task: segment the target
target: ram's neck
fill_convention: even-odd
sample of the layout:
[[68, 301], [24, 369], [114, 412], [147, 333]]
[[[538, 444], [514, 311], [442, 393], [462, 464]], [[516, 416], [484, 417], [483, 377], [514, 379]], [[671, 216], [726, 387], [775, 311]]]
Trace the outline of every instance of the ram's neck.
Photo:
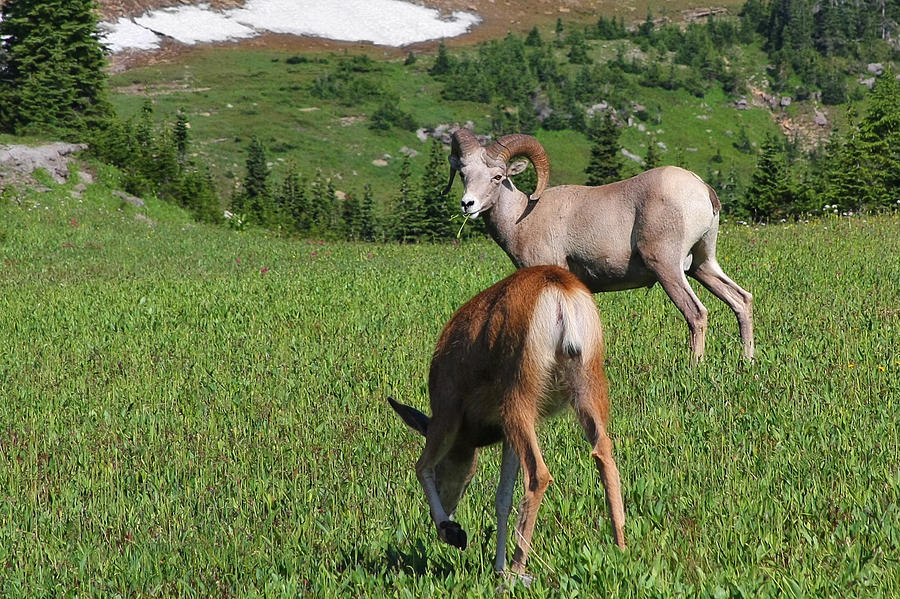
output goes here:
[[487, 230], [491, 236], [506, 253], [517, 268], [525, 267], [521, 250], [523, 245], [521, 238], [526, 227], [522, 224], [523, 218], [529, 209], [529, 204], [527, 196], [510, 184], [510, 188], [503, 190], [494, 206], [487, 212], [485, 221]]

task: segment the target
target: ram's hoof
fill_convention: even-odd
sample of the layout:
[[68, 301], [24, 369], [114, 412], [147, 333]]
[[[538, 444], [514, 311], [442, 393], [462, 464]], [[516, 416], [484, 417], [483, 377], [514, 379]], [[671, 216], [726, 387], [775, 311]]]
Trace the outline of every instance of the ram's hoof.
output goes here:
[[449, 520], [440, 523], [439, 528], [439, 535], [442, 540], [451, 545], [463, 550], [467, 547], [467, 536], [465, 532], [458, 523]]

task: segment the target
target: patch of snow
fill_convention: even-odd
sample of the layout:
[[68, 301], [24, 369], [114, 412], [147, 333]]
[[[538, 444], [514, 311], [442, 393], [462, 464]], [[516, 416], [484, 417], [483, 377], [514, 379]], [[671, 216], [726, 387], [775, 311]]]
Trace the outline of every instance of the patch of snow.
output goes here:
[[132, 19], [121, 18], [114, 23], [101, 22], [102, 40], [114, 53], [128, 49], [147, 50], [158, 48], [163, 38], [170, 38], [187, 45], [249, 38], [266, 32], [319, 37], [343, 41], [367, 41], [379, 45], [400, 46], [423, 41], [460, 35], [481, 22], [481, 17], [471, 12], [455, 11], [448, 17], [442, 17], [438, 10], [417, 5], [405, 0], [249, 0], [244, 7], [223, 11], [212, 10], [208, 4], [201, 4], [159, 9]]
[[212, 10], [205, 4], [156, 10], [134, 19], [135, 24], [187, 45], [253, 37], [257, 34], [253, 29], [234, 20], [226, 14]]

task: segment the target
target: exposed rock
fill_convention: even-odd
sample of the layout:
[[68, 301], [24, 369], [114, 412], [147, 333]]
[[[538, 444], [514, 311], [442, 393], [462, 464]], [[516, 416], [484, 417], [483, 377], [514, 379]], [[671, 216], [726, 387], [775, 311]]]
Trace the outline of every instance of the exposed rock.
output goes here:
[[859, 83], [865, 86], [870, 89], [874, 86], [875, 81], [875, 77], [872, 77], [864, 79], [860, 79]]
[[790, 96], [783, 96], [780, 100], [780, 106], [782, 107], [786, 107], [791, 105], [792, 99]]
[[815, 124], [821, 127], [827, 126], [828, 121], [824, 113], [817, 110], [815, 113], [814, 120]]
[[134, 217], [136, 221], [145, 223], [149, 226], [155, 226], [156, 223], [149, 217], [143, 214], [136, 213]]
[[372, 164], [379, 167], [384, 167], [388, 166], [388, 162], [386, 160], [380, 159], [376, 159], [372, 161]]
[[644, 160], [640, 156], [633, 153], [622, 147], [621, 153], [626, 157], [641, 165], [645, 164]]
[[69, 175], [69, 155], [87, 148], [86, 144], [73, 144], [58, 142], [35, 147], [24, 145], [16, 145], [0, 146], [0, 167], [4, 167], [29, 176], [37, 169], [43, 169], [48, 172], [55, 182], [60, 183], [65, 182]]
[[415, 158], [421, 153], [417, 151], [406, 146], [404, 146], [400, 149], [400, 153], [404, 154], [410, 157], [411, 158]]
[[881, 63], [869, 63], [867, 66], [867, 72], [876, 76], [877, 77], [882, 75], [884, 71], [884, 65]]
[[740, 98], [734, 102], [735, 108], [739, 110], [748, 110], [750, 107], [746, 98]]
[[132, 195], [120, 190], [113, 190], [112, 195], [121, 199], [125, 202], [135, 207], [141, 208], [145, 206], [144, 200], [136, 196]]

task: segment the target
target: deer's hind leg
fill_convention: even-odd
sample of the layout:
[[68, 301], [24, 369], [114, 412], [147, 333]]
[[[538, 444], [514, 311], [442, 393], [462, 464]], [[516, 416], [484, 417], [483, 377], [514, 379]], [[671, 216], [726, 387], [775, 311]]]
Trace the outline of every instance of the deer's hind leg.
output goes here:
[[607, 425], [609, 417], [608, 387], [602, 365], [602, 356], [595, 356], [585, 368], [574, 367], [570, 369], [569, 382], [573, 406], [577, 416], [593, 449], [592, 454], [604, 488], [614, 541], [619, 548], [625, 549], [624, 526], [625, 519], [619, 472], [614, 458], [612, 441], [607, 433]]
[[511, 567], [512, 571], [520, 575], [525, 575], [525, 566], [531, 546], [538, 511], [544, 494], [552, 479], [544, 460], [539, 446], [535, 428], [537, 413], [535, 408], [532, 413], [510, 414], [504, 424], [507, 441], [518, 457], [523, 472], [524, 492], [519, 508], [519, 513], [515, 529], [516, 545]]

